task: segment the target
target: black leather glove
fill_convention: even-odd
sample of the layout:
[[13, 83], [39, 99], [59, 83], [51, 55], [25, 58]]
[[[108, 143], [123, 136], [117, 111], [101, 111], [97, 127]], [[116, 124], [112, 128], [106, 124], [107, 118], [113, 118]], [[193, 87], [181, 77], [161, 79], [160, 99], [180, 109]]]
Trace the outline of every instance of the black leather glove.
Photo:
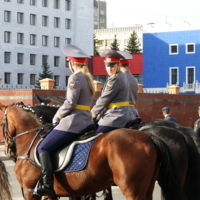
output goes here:
[[98, 122], [96, 117], [93, 117], [93, 122], [96, 123]]

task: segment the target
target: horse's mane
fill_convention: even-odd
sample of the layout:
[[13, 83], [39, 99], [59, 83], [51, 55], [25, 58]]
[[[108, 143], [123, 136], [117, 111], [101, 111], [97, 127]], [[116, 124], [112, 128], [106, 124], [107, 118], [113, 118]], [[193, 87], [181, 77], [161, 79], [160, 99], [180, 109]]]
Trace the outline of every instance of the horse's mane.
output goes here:
[[29, 105], [27, 106], [22, 102], [17, 102], [19, 103], [14, 103], [10, 106], [14, 106], [22, 108], [23, 110], [30, 113], [31, 115], [39, 120], [39, 122], [43, 124], [50, 123], [52, 122], [52, 119], [55, 113], [57, 112], [58, 108], [58, 107], [46, 105], [37, 105], [33, 106]]

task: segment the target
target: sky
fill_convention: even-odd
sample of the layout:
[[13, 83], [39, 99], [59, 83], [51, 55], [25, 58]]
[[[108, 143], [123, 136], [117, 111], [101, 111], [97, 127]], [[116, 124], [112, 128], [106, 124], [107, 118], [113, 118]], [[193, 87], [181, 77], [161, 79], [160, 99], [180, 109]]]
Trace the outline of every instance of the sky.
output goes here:
[[167, 22], [171, 24], [180, 23], [185, 23], [189, 25], [196, 23], [200, 23], [200, 0], [121, 0], [123, 1], [117, 0], [105, 0], [107, 3], [107, 24], [108, 28], [134, 26], [138, 24], [144, 25], [150, 23], [163, 24]]

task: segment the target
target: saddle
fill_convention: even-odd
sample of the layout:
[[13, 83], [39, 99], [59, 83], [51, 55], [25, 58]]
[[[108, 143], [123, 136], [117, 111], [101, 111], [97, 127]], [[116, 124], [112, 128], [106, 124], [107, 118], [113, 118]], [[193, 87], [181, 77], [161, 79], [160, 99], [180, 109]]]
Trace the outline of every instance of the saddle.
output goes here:
[[[55, 172], [59, 172], [65, 169], [68, 164], [70, 163], [72, 155], [74, 151], [75, 147], [81, 149], [77, 151], [79, 151], [84, 155], [78, 156], [81, 157], [86, 157], [84, 162], [86, 162], [90, 151], [90, 149], [95, 138], [96, 138], [102, 134], [102, 133], [97, 132], [98, 124], [91, 124], [83, 130], [82, 130], [80, 134], [77, 134], [77, 137], [73, 140], [66, 144], [67, 145], [62, 146], [58, 149], [52, 154], [52, 161], [54, 169]], [[39, 167], [41, 166], [40, 163], [37, 151], [39, 144], [42, 142], [43, 138], [38, 142], [34, 151], [34, 160]]]
[[142, 120], [141, 118], [137, 117], [137, 118], [127, 123], [127, 126], [126, 124], [125, 128], [134, 129], [138, 130], [140, 128]]

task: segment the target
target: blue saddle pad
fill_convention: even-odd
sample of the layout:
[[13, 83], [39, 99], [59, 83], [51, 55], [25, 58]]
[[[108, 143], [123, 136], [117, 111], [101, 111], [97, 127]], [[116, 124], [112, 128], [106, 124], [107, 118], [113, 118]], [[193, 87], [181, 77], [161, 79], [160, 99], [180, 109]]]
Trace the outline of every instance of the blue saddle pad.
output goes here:
[[94, 140], [93, 140], [86, 143], [80, 144], [76, 144], [73, 151], [71, 159], [68, 165], [62, 170], [55, 173], [61, 173], [59, 172], [66, 173], [73, 172], [82, 170], [86, 165], [88, 160], [88, 158], [90, 151], [91, 148]]

